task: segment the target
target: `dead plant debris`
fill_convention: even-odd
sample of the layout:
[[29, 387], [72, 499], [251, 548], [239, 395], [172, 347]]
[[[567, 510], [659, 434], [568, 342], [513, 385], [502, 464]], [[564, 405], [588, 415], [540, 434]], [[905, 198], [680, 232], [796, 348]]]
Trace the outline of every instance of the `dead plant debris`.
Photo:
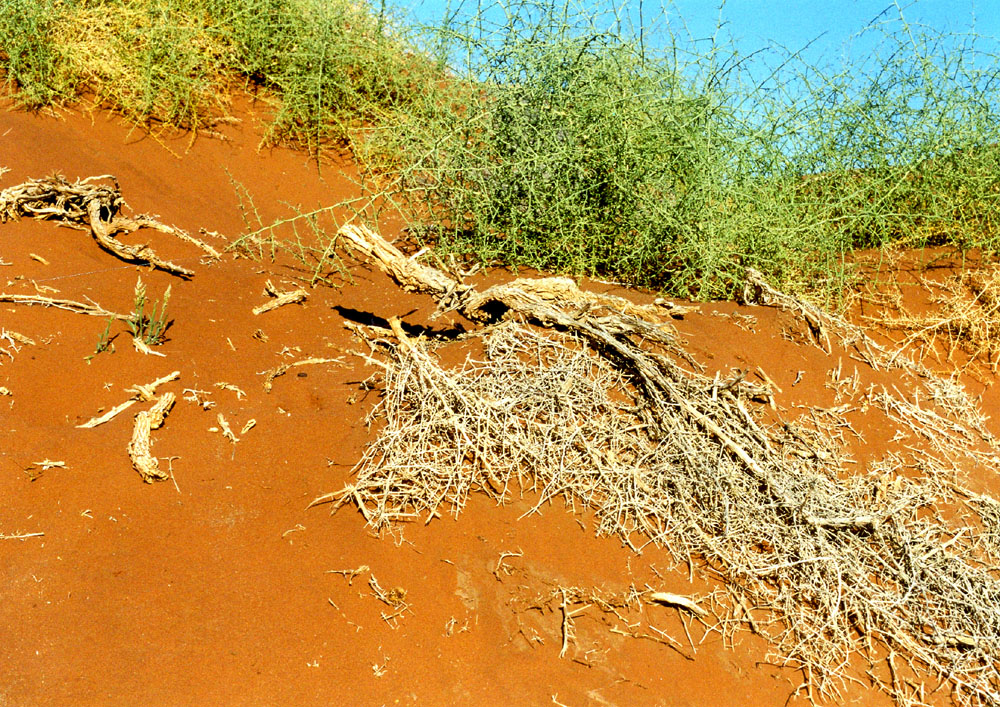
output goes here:
[[128, 453], [134, 467], [147, 483], [169, 479], [169, 474], [161, 470], [157, 458], [151, 455], [151, 431], [161, 427], [167, 414], [175, 401], [175, 397], [173, 393], [168, 392], [163, 394], [155, 404], [148, 410], [139, 412], [135, 417], [133, 434], [128, 446]]
[[6, 302], [14, 304], [33, 305], [57, 308], [78, 313], [105, 318], [111, 318], [121, 321], [130, 321], [130, 315], [124, 315], [107, 310], [95, 303], [83, 303], [70, 300], [50, 298], [38, 295], [24, 295], [4, 293], [0, 293], [0, 302]]
[[43, 220], [53, 220], [71, 228], [88, 229], [101, 247], [125, 261], [143, 263], [179, 276], [190, 277], [195, 273], [190, 270], [160, 258], [148, 245], [129, 245], [116, 240], [116, 235], [148, 228], [173, 235], [197, 246], [214, 257], [220, 257], [217, 251], [182, 230], [166, 225], [147, 215], [137, 215], [131, 218], [124, 216], [121, 212], [126, 205], [116, 178], [110, 175], [94, 176], [70, 182], [60, 174], [31, 180], [0, 191], [0, 223], [25, 217]]
[[[940, 381], [901, 352], [875, 344], [862, 330], [751, 277], [750, 301], [764, 301], [802, 316], [816, 345], [831, 354], [834, 336], [873, 369], [900, 368], [925, 399], [895, 391], [862, 391], [852, 383], [841, 390], [858, 408], [879, 410], [928, 445], [906, 444], [862, 470], [844, 474], [845, 415], [852, 403], [802, 417], [793, 425], [771, 421], [750, 400], [761, 391], [739, 375], [730, 382], [705, 377], [662, 319], [671, 309], [618, 307], [614, 301], [579, 297], [564, 280], [520, 280], [481, 291], [407, 258], [373, 232], [353, 227], [341, 233], [405, 288], [432, 294], [441, 307], [490, 326], [477, 332], [485, 355], [448, 369], [439, 364], [427, 341], [410, 338], [394, 319], [390, 330], [355, 327], [370, 347], [362, 356], [380, 372], [374, 382], [385, 394], [372, 415], [385, 423], [357, 466], [355, 483], [313, 501], [355, 505], [372, 526], [439, 516], [444, 508], [459, 514], [472, 490], [501, 501], [524, 489], [539, 493], [541, 505], [557, 498], [595, 510], [600, 534], [614, 535], [640, 553], [639, 539], [664, 547], [678, 564], [707, 566], [722, 582], [741, 621], [725, 619], [728, 632], [746, 624], [771, 642], [777, 662], [801, 669], [807, 695], [835, 700], [845, 682], [856, 678], [846, 666], [868, 662], [871, 681], [901, 704], [913, 704], [921, 692], [898, 678], [901, 667], [921, 685], [945, 685], [958, 705], [1000, 705], [1000, 551], [997, 501], [965, 489], [963, 468], [972, 465], [1000, 466], [1000, 452], [978, 423], [974, 406], [956, 381]], [[573, 623], [584, 605], [565, 587], [556, 594], [563, 620], [562, 655], [573, 640]]]
[[40, 537], [44, 536], [44, 532], [36, 532], [32, 533], [22, 533], [4, 534], [0, 534], [0, 540], [22, 540], [35, 537]]
[[305, 301], [308, 297], [308, 293], [303, 289], [284, 291], [278, 290], [269, 279], [265, 286], [265, 295], [274, 298], [264, 304], [253, 308], [253, 314], [258, 315], [271, 311], [285, 305]]
[[174, 371], [145, 385], [136, 385], [130, 388], [126, 392], [132, 393], [132, 398], [114, 407], [110, 410], [98, 416], [92, 418], [86, 422], [77, 426], [77, 428], [84, 429], [94, 428], [113, 419], [122, 412], [138, 402], [150, 401], [155, 397], [156, 389], [161, 385], [179, 379], [180, 371]]
[[987, 366], [995, 375], [1000, 369], [1000, 265], [984, 270], [970, 270], [950, 278], [938, 286], [925, 281], [927, 289], [940, 288], [944, 292], [933, 297], [931, 301], [941, 307], [941, 313], [932, 315], [915, 315], [904, 311], [900, 317], [880, 319], [879, 325], [907, 333], [900, 346], [905, 349], [919, 343], [936, 354], [943, 348], [946, 360], [953, 361], [956, 351], [963, 351], [969, 360]]
[[328, 363], [343, 363], [343, 358], [325, 358], [313, 357], [286, 364], [282, 364], [265, 372], [265, 380], [263, 386], [265, 392], [269, 394], [273, 386], [274, 379], [285, 374], [289, 370], [296, 367], [308, 365], [314, 365]]

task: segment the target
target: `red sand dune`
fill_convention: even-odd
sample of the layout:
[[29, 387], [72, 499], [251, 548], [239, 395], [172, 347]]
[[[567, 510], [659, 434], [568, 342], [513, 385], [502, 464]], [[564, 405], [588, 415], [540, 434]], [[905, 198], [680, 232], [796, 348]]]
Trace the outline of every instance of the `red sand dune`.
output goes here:
[[[347, 352], [357, 345], [343, 325], [346, 316], [391, 317], [442, 328], [460, 319], [429, 321], [431, 298], [402, 293], [377, 268], [347, 260], [354, 281], [311, 290], [308, 302], [255, 316], [266, 280], [289, 281], [295, 263], [233, 259], [202, 265], [198, 249], [165, 235], [143, 230], [128, 240], [148, 240], [162, 256], [197, 271], [189, 281], [123, 263], [98, 248], [87, 233], [27, 220], [0, 225], [0, 291], [96, 301], [109, 309], [128, 313], [140, 273], [153, 299], [172, 286], [166, 358], [139, 354], [121, 334], [114, 348], [87, 361], [106, 323], [98, 318], [38, 307], [0, 305], [0, 326], [33, 339], [11, 358], [0, 355], [0, 382], [13, 396], [0, 398], [0, 535], [45, 534], [0, 541], [0, 705], [89, 704], [453, 704], [784, 705], [803, 678], [794, 670], [766, 664], [764, 641], [744, 631], [733, 648], [695, 628], [691, 647], [676, 609], [647, 606], [645, 620], [676, 639], [678, 647], [622, 636], [594, 609], [576, 619], [577, 641], [561, 659], [561, 618], [556, 604], [534, 609], [558, 585], [622, 593], [633, 585], [693, 596], [711, 586], [671, 567], [666, 551], [650, 547], [638, 556], [614, 538], [596, 539], [590, 521], [555, 504], [522, 518], [534, 503], [530, 496], [501, 507], [475, 497], [463, 513], [375, 537], [354, 508], [307, 507], [312, 499], [345, 485], [370, 433], [363, 420], [373, 401], [357, 385], [372, 372]], [[293, 149], [257, 149], [261, 131], [252, 105], [239, 126], [223, 128], [230, 140], [151, 137], [106, 114], [32, 115], [5, 107], [0, 117], [0, 188], [57, 172], [70, 178], [115, 174], [131, 208], [196, 233], [201, 228], [234, 237], [246, 230], [233, 181], [247, 188], [265, 223], [290, 214], [287, 203], [309, 210], [357, 195], [348, 160], [315, 162]], [[783, 391], [778, 403], [831, 404], [825, 376], [838, 359], [781, 337], [786, 314], [725, 303], [707, 306], [677, 323], [695, 356], [716, 369], [763, 366]], [[126, 455], [134, 409], [93, 430], [75, 426], [129, 398], [129, 389], [175, 370], [178, 402], [155, 438], [154, 453], [172, 470], [175, 483], [143, 484]], [[264, 392], [264, 371], [308, 356], [343, 357], [343, 365], [304, 366], [274, 380], [272, 392]], [[403, 589], [409, 610], [398, 617], [371, 592], [372, 576], [384, 590]], [[873, 691], [849, 685], [844, 700], [861, 705], [888, 702]], [[738, 311], [758, 317], [754, 334], [713, 313]], [[871, 425], [867, 453], [875, 454], [892, 432]], [[221, 412], [241, 440], [234, 444], [214, 430]], [[209, 410], [182, 398], [185, 388], [216, 404]], [[356, 576], [331, 572], [368, 566]], [[43, 470], [44, 459], [66, 464]]]

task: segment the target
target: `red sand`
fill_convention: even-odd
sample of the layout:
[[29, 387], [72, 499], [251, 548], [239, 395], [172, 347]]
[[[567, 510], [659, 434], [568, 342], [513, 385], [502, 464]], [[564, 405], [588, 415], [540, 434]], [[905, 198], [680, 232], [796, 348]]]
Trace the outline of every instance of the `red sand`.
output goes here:
[[[523, 519], [531, 498], [500, 507], [475, 497], [461, 516], [401, 527], [394, 536], [374, 537], [354, 509], [306, 508], [313, 498], [343, 487], [369, 436], [363, 419], [371, 404], [357, 384], [372, 372], [343, 352], [357, 345], [343, 326], [344, 315], [403, 316], [410, 322], [443, 328], [459, 320], [429, 322], [431, 299], [403, 293], [368, 265], [352, 265], [353, 284], [313, 289], [307, 302], [254, 317], [266, 281], [293, 275], [288, 265], [229, 258], [207, 267], [194, 247], [158, 233], [140, 232], [129, 240], [149, 239], [159, 254], [197, 271], [189, 282], [122, 263], [98, 248], [86, 233], [26, 220], [0, 226], [0, 291], [66, 297], [128, 313], [138, 273], [155, 299], [171, 284], [170, 327], [162, 358], [137, 354], [122, 333], [115, 348], [86, 362], [106, 324], [100, 319], [51, 309], [0, 305], [0, 326], [34, 339], [11, 359], [0, 354], [0, 383], [14, 394], [0, 401], [0, 534], [45, 533], [21, 540], [0, 539], [0, 705], [84, 704], [453, 704], [782, 705], [803, 679], [797, 672], [764, 664], [764, 642], [745, 632], [731, 651], [713, 633], [692, 651], [676, 610], [648, 606], [646, 619], [679, 641], [680, 649], [614, 634], [595, 609], [577, 619], [577, 641], [562, 660], [560, 612], [529, 608], [559, 584], [623, 593], [632, 585], [683, 594], [706, 592], [710, 586], [669, 568], [667, 553], [650, 547], [639, 557], [615, 539], [596, 539], [590, 524], [555, 504]], [[257, 148], [261, 131], [251, 107], [226, 140], [153, 139], [104, 114], [43, 117], [10, 110], [0, 113], [0, 188], [58, 171], [70, 178], [115, 174], [131, 207], [196, 233], [200, 227], [232, 237], [246, 231], [233, 181], [247, 187], [265, 223], [290, 214], [283, 201], [308, 210], [357, 195], [348, 160], [317, 165], [299, 151]], [[722, 370], [762, 365], [784, 391], [778, 403], [831, 403], [824, 377], [837, 359], [782, 338], [783, 316], [771, 309], [712, 305], [678, 323], [695, 356]], [[125, 455], [136, 408], [93, 430], [74, 426], [129, 398], [126, 389], [179, 369], [178, 403], [154, 438], [154, 451], [177, 481], [144, 485]], [[265, 394], [263, 371], [309, 356], [344, 357], [345, 365], [305, 366], [278, 378]], [[403, 589], [411, 611], [392, 621], [368, 585], [372, 575], [384, 589]], [[738, 310], [759, 317], [753, 334], [712, 313]], [[883, 696], [851, 685], [845, 699], [858, 704], [885, 704]], [[213, 430], [221, 412], [241, 439], [235, 445]], [[180, 397], [188, 387], [217, 405], [208, 411]], [[66, 463], [46, 471], [32, 465], [47, 459]], [[369, 567], [354, 579], [332, 572]], [[510, 573], [496, 571], [501, 554], [515, 552], [504, 561]], [[220, 381], [236, 386], [247, 395], [216, 387]], [[257, 427], [239, 432], [252, 417]], [[268, 341], [251, 337], [260, 328]]]

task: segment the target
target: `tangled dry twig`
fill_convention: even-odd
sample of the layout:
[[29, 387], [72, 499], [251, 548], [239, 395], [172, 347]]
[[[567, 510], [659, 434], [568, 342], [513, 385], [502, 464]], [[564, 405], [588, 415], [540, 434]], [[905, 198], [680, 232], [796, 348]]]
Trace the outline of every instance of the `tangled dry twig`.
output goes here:
[[[751, 623], [772, 645], [779, 662], [802, 668], [807, 689], [835, 698], [852, 664], [869, 662], [871, 680], [903, 705], [921, 701], [922, 679], [948, 684], [958, 704], [1000, 704], [1000, 570], [997, 566], [997, 501], [964, 490], [955, 460], [964, 455], [974, 463], [1000, 463], [990, 441], [955, 417], [923, 414], [918, 405], [886, 393], [869, 401], [890, 416], [904, 416], [914, 434], [948, 438], [930, 451], [888, 456], [862, 473], [842, 474], [837, 414], [815, 415], [811, 423], [767, 424], [747, 401], [755, 391], [740, 377], [726, 383], [700, 374], [654, 311], [627, 312], [608, 303], [583, 308], [566, 302], [571, 296], [542, 297], [545, 280], [523, 288], [524, 280], [480, 293], [437, 272], [426, 285], [442, 304], [481, 322], [489, 312], [498, 324], [479, 332], [486, 356], [449, 370], [439, 364], [425, 342], [408, 337], [396, 320], [390, 332], [358, 329], [371, 345], [367, 360], [381, 370], [384, 399], [374, 413], [386, 423], [358, 466], [356, 482], [315, 502], [354, 503], [373, 526], [460, 511], [474, 489], [501, 501], [519, 489], [539, 492], [539, 506], [555, 497], [596, 510], [600, 533], [614, 534], [639, 552], [641, 539], [665, 547], [678, 562], [702, 561], [726, 584]], [[417, 288], [426, 267], [412, 268], [390, 244], [376, 241], [369, 251], [389, 260], [387, 272], [403, 272]], [[839, 323], [803, 309], [825, 331]]]
[[[0, 223], [25, 217], [43, 220], [54, 220], [72, 228], [89, 229], [100, 246], [123, 260], [148, 264], [153, 267], [183, 277], [191, 277], [194, 273], [190, 270], [160, 258], [148, 245], [133, 245], [120, 242], [115, 237], [121, 233], [130, 233], [143, 228], [150, 228], [174, 235], [197, 245], [217, 257], [217, 252], [180, 229], [163, 224], [149, 216], [141, 215], [129, 218], [122, 214], [125, 203], [115, 176], [107, 175], [85, 178], [71, 183], [59, 174], [9, 187], [0, 192]], [[111, 184], [101, 184], [102, 180]]]

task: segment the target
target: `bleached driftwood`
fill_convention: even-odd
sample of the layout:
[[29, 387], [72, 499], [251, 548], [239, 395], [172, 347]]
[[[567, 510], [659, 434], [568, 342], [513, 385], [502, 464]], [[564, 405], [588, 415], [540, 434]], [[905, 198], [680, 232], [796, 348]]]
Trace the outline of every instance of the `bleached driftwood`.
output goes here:
[[[130, 218], [120, 213], [126, 205], [116, 178], [110, 175], [104, 175], [86, 178], [71, 183], [58, 174], [50, 177], [35, 179], [4, 189], [0, 194], [0, 223], [25, 217], [43, 220], [53, 220], [72, 228], [89, 229], [99, 245], [123, 260], [144, 263], [161, 270], [185, 277], [193, 276], [193, 271], [160, 258], [147, 244], [133, 245], [120, 242], [114, 237], [120, 233], [130, 233], [142, 228], [150, 228], [173, 235], [195, 244], [216, 258], [219, 254], [209, 246], [179, 229], [163, 224], [149, 216], [141, 215]], [[112, 185], [100, 184], [102, 180], [110, 181]]]

